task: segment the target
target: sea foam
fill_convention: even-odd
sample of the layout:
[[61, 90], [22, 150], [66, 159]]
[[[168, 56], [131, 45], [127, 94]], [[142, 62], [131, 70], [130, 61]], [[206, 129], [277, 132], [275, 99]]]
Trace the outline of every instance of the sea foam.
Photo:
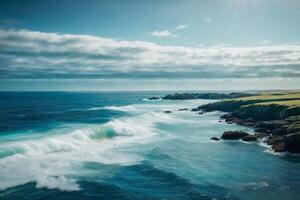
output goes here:
[[[155, 124], [162, 121], [171, 121], [172, 117], [162, 112], [157, 112], [151, 111], [143, 114], [131, 117], [116, 119], [102, 125], [80, 128], [66, 133], [53, 135], [45, 133], [46, 137], [17, 141], [7, 142], [1, 145], [0, 152], [2, 156], [0, 159], [0, 191], [5, 189], [30, 182], [36, 182], [36, 187], [44, 187], [50, 189], [54, 188], [65, 191], [78, 190], [79, 186], [75, 178], [81, 174], [82, 163], [89, 162], [98, 162], [104, 164], [131, 165], [139, 162], [143, 159], [134, 154], [122, 151], [123, 147], [147, 143], [152, 140], [159, 132]], [[132, 106], [125, 109], [133, 110]]]
[[124, 112], [134, 112], [139, 110], [136, 107], [129, 105], [125, 106], [112, 106], [96, 107], [88, 108], [87, 110], [93, 111], [98, 110], [112, 110]]

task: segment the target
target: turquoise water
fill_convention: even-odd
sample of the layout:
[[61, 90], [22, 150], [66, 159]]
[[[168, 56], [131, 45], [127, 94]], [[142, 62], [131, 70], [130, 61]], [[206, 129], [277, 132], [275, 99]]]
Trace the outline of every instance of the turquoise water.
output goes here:
[[[189, 199], [225, 199], [292, 200], [300, 198], [300, 158], [296, 156], [272, 154], [268, 147], [263, 146], [261, 142], [251, 143], [237, 141], [227, 142], [213, 142], [208, 139], [214, 136], [220, 136], [224, 130], [243, 130], [251, 132], [253, 130], [219, 121], [221, 113], [213, 112], [202, 115], [188, 111], [178, 111], [182, 108], [192, 108], [212, 101], [209, 100], [175, 101], [149, 101], [144, 99], [158, 93], [0, 93], [0, 161], [0, 199]], [[167, 110], [173, 111], [170, 114], [163, 112]]]

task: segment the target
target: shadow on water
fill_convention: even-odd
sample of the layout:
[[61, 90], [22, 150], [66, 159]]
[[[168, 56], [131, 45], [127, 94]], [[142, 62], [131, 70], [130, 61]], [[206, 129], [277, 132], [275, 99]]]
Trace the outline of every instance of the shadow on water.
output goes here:
[[285, 155], [281, 157], [280, 158], [280, 159], [293, 163], [300, 163], [300, 154], [295, 155], [297, 154], [291, 155], [293, 154], [288, 154], [286, 155]]
[[93, 168], [97, 167], [106, 169], [107, 171], [111, 167], [113, 168], [114, 172], [113, 176], [100, 178], [96, 181], [94, 176], [93, 181], [83, 180], [78, 182], [80, 185], [81, 190], [77, 191], [65, 192], [54, 189], [50, 190], [43, 188], [36, 188], [34, 183], [30, 183], [9, 189], [0, 193], [0, 199], [12, 200], [15, 199], [21, 200], [50, 199], [62, 199], [67, 200], [82, 199], [86, 200], [93, 199], [100, 199], [104, 200], [108, 199], [143, 200], [147, 199], [152, 200], [161, 199], [172, 200], [176, 199], [181, 200], [202, 200], [223, 199], [236, 200], [236, 198], [230, 196], [227, 190], [221, 187], [214, 185], [199, 185], [190, 183], [189, 181], [172, 173], [157, 169], [151, 165], [146, 163], [130, 166], [115, 166], [91, 163], [87, 166]]

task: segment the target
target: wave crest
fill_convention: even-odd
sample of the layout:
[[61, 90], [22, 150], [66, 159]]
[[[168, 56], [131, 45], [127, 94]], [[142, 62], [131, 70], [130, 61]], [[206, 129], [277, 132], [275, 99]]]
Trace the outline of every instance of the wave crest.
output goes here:
[[173, 119], [169, 116], [161, 112], [150, 112], [143, 114], [128, 118], [114, 119], [107, 123], [97, 126], [84, 127], [71, 131], [60, 134], [45, 134], [47, 137], [28, 140], [14, 141], [3, 143], [0, 148], [0, 191], [5, 189], [30, 182], [36, 182], [36, 187], [45, 187], [51, 189], [55, 188], [68, 191], [72, 190], [76, 190], [80, 189], [74, 178], [81, 174], [83, 170], [79, 170], [84, 162], [97, 162], [105, 164], [109, 164], [130, 165], [139, 163], [142, 159], [136, 155], [122, 150], [130, 145], [136, 145], [149, 142], [158, 132], [155, 123], [163, 121], [169, 121]]
[[92, 111], [101, 110], [111, 110], [115, 111], [128, 112], [134, 112], [139, 111], [139, 109], [131, 105], [126, 105], [128, 106], [113, 106], [97, 107], [93, 107], [86, 110]]

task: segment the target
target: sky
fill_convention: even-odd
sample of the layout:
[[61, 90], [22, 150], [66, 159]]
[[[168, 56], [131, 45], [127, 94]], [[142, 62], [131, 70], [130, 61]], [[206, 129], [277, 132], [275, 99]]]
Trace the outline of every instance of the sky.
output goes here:
[[300, 89], [300, 0], [294, 0], [146, 0], [91, 0], [87, 1], [75, 0], [1, 0], [0, 5], [0, 91], [117, 91], [190, 90], [235, 90]]

